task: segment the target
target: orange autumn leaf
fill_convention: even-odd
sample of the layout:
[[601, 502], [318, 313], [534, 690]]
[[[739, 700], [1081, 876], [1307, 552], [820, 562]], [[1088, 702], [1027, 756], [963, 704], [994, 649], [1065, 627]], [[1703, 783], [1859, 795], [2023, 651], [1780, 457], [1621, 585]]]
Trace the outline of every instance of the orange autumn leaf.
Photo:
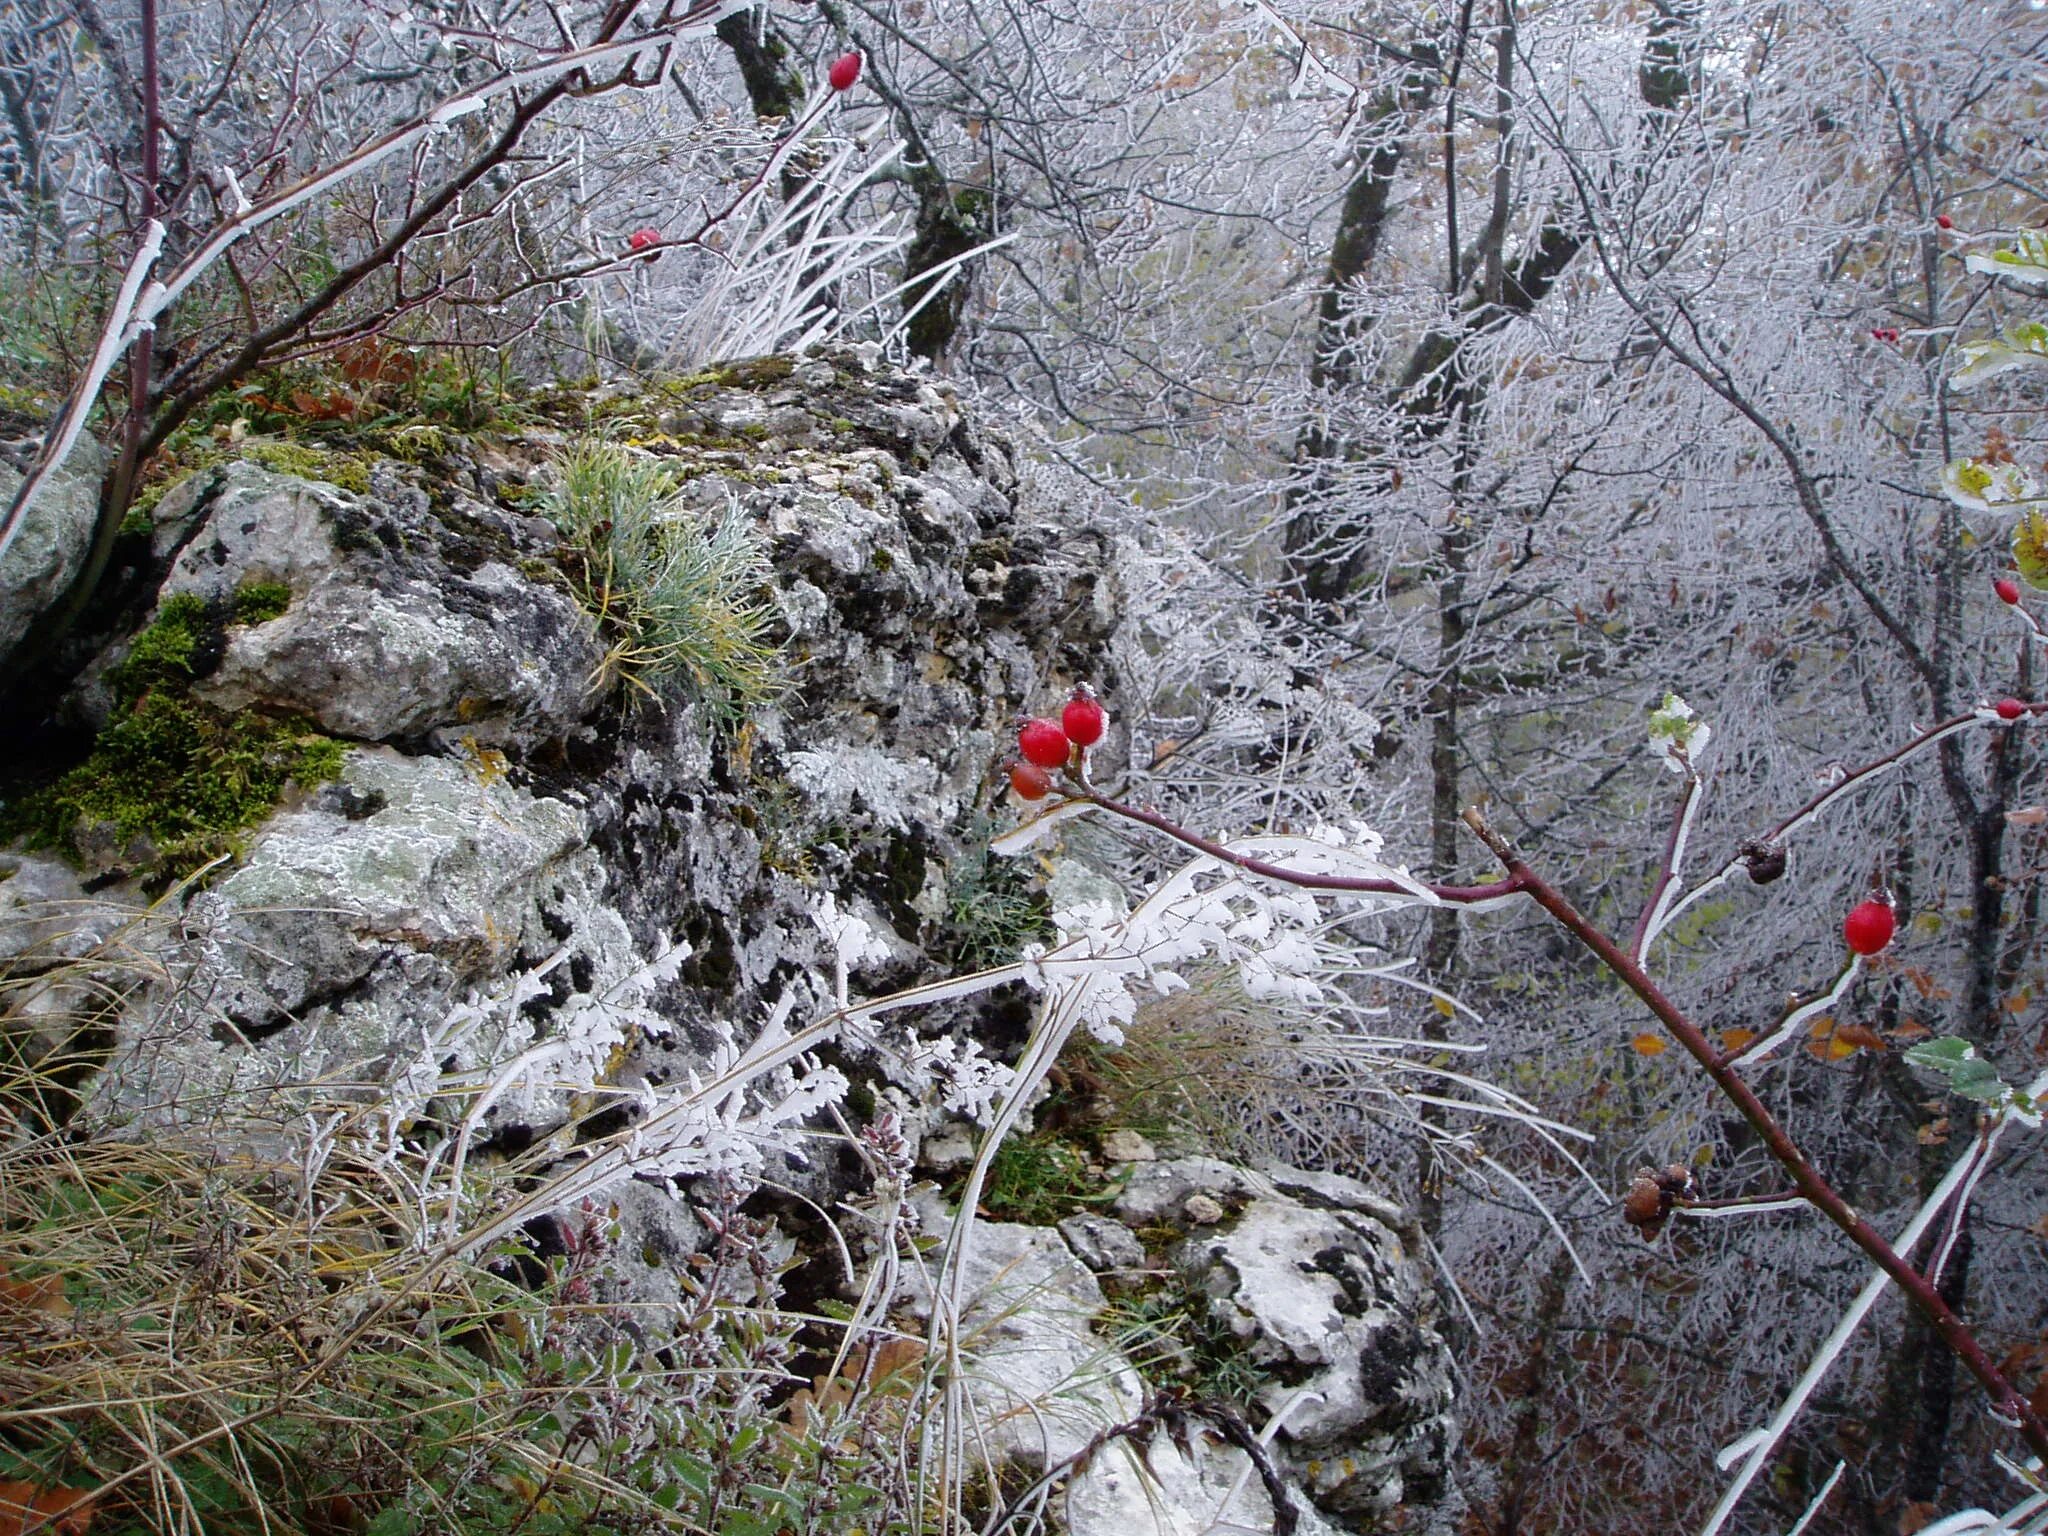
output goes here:
[[1654, 1057], [1663, 1053], [1666, 1049], [1666, 1042], [1659, 1036], [1648, 1032], [1636, 1034], [1630, 1042], [1630, 1046], [1637, 1054], [1647, 1057]]
[[1820, 1016], [1809, 1025], [1809, 1037], [1816, 1041], [1828, 1039], [1834, 1032], [1835, 1022], [1832, 1016]]
[[1934, 1000], [1946, 1000], [1952, 996], [1948, 989], [1942, 987], [1931, 973], [1923, 969], [1909, 966], [1903, 969], [1904, 976], [1919, 992], [1923, 999]]
[[1834, 1037], [1837, 1041], [1846, 1043], [1853, 1049], [1885, 1050], [1888, 1042], [1881, 1035], [1866, 1026], [1855, 1024], [1846, 1024], [1838, 1027]]
[[68, 1316], [73, 1310], [64, 1293], [62, 1276], [54, 1273], [22, 1281], [14, 1280], [5, 1265], [0, 1265], [0, 1307], [8, 1307], [53, 1316]]
[[1838, 1034], [1826, 1041], [1826, 1059], [1832, 1061], [1842, 1060], [1854, 1055], [1858, 1047], [1852, 1042]]
[[40, 1536], [84, 1536], [93, 1517], [92, 1490], [68, 1488], [45, 1489], [34, 1483], [15, 1480], [0, 1480], [0, 1536], [24, 1536], [27, 1532]]
[[1739, 1052], [1751, 1044], [1757, 1037], [1756, 1030], [1740, 1027], [1723, 1029], [1720, 1033], [1720, 1040], [1724, 1051], [1731, 1053]]
[[1926, 1026], [1915, 1019], [1908, 1018], [1900, 1023], [1892, 1032], [1892, 1038], [1896, 1041], [1912, 1042], [1930, 1038], [1933, 1032]]

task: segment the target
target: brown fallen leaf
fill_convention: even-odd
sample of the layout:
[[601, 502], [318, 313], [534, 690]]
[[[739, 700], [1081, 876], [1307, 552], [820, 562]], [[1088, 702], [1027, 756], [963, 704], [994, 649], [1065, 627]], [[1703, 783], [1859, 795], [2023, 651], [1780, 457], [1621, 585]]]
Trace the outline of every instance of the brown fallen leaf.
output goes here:
[[64, 1293], [62, 1275], [53, 1273], [26, 1280], [15, 1280], [5, 1265], [0, 1265], [0, 1308], [10, 1308], [53, 1316], [69, 1316], [73, 1310]]
[[36, 1484], [17, 1480], [0, 1480], [0, 1536], [84, 1536], [94, 1515], [93, 1489], [43, 1488]]

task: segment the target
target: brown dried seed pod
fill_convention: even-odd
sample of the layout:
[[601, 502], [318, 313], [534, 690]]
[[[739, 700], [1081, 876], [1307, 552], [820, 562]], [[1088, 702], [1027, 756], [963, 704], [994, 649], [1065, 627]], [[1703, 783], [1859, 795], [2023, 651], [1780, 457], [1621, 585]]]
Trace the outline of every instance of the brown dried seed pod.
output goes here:
[[1783, 847], [1760, 840], [1750, 840], [1741, 845], [1738, 852], [1753, 883], [1761, 885], [1773, 882], [1784, 874], [1787, 866], [1787, 854]]
[[1654, 1176], [1655, 1182], [1666, 1195], [1673, 1198], [1692, 1198], [1696, 1192], [1691, 1170], [1682, 1165], [1672, 1164]]
[[1669, 1209], [1669, 1197], [1649, 1170], [1643, 1170], [1637, 1174], [1623, 1202], [1624, 1220], [1642, 1231], [1647, 1240], [1653, 1240], [1661, 1229]]

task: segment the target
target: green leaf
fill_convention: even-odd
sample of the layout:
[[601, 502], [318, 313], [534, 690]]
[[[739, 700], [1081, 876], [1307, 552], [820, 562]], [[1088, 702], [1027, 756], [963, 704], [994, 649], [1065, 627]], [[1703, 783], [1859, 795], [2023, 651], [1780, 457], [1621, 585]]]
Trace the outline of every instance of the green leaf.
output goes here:
[[2022, 578], [2037, 589], [2048, 589], [2048, 517], [2038, 510], [2025, 512], [2015, 523], [2012, 535], [2012, 552]]
[[1951, 1074], [1959, 1064], [1974, 1057], [1974, 1046], [1968, 1041], [1957, 1038], [1940, 1038], [1912, 1046], [1903, 1057], [1908, 1065], [1939, 1071], [1947, 1075]]
[[1951, 500], [1968, 509], [1977, 511], [2010, 510], [2029, 507], [2048, 497], [2048, 487], [2036, 476], [2017, 464], [1962, 458], [1945, 465], [1942, 474], [1942, 489]]
[[2014, 245], [1997, 249], [1987, 255], [1972, 253], [1965, 256], [1965, 266], [1972, 272], [2006, 278], [2030, 285], [2048, 285], [2048, 236], [2038, 232], [2028, 232], [2019, 236]]
[[1983, 1102], [1994, 1103], [2003, 1101], [2009, 1092], [1993, 1066], [1979, 1059], [1973, 1058], [1958, 1065], [1951, 1076], [1951, 1088], [1957, 1094]]

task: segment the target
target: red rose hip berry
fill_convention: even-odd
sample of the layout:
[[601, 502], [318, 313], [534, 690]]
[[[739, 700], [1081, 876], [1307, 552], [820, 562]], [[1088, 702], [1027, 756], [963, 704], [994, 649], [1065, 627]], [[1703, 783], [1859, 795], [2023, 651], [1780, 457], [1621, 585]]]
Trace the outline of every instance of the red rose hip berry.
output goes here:
[[1849, 948], [1857, 954], [1866, 957], [1876, 955], [1890, 943], [1896, 931], [1896, 917], [1893, 907], [1887, 902], [1873, 899], [1857, 904], [1846, 916], [1843, 927], [1844, 938]]
[[828, 71], [828, 83], [834, 91], [843, 92], [850, 89], [858, 80], [862, 66], [862, 57], [858, 51], [850, 51], [834, 61]]
[[1044, 769], [1056, 769], [1066, 765], [1072, 749], [1071, 740], [1058, 724], [1048, 719], [1031, 719], [1020, 728], [1018, 738], [1019, 750], [1028, 762]]
[[634, 230], [630, 235], [628, 241], [629, 249], [635, 252], [643, 251], [661, 242], [662, 236], [658, 229], [651, 227], [644, 227]]
[[1021, 799], [1036, 800], [1044, 798], [1052, 789], [1051, 777], [1044, 768], [1032, 763], [1013, 762], [1008, 769], [1010, 786]]
[[2006, 721], [2016, 721], [2027, 713], [2027, 705], [2018, 699], [2009, 697], [1998, 701], [1994, 709], [2000, 719]]
[[1940, 229], [1945, 231], [1954, 229], [1954, 222], [1951, 216], [1944, 213], [1936, 216], [1935, 222]]
[[1085, 689], [1077, 688], [1073, 696], [1063, 709], [1061, 722], [1065, 735], [1074, 743], [1083, 747], [1092, 746], [1101, 740], [1106, 726], [1106, 717], [1101, 705]]
[[2009, 605], [2017, 605], [2020, 600], [2020, 589], [2017, 582], [2008, 577], [1999, 577], [1994, 582], [1994, 588], [1999, 598]]

